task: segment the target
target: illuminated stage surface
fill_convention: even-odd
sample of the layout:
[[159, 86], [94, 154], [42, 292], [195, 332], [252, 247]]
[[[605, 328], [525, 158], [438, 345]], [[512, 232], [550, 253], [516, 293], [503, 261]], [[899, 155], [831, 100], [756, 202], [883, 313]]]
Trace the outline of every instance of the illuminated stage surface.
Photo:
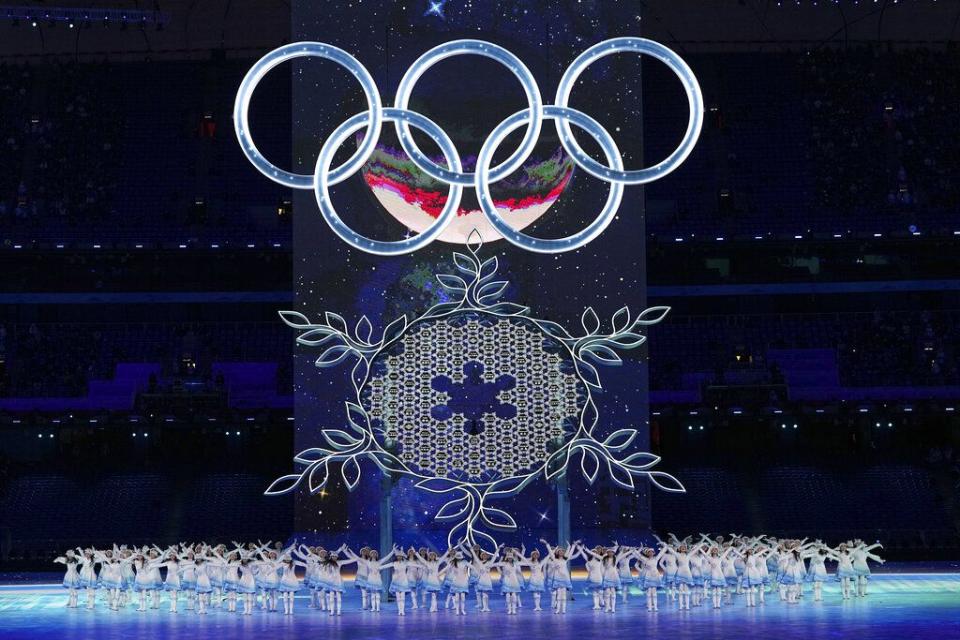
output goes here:
[[506, 616], [501, 595], [492, 597], [493, 612], [481, 614], [468, 601], [468, 615], [462, 618], [443, 611], [432, 615], [422, 608], [399, 618], [392, 602], [379, 614], [359, 611], [359, 595], [349, 587], [342, 617], [331, 617], [308, 608], [306, 594], [298, 598], [295, 616], [257, 611], [250, 617], [213, 609], [204, 617], [185, 611], [182, 599], [179, 614], [168, 614], [166, 601], [161, 601], [161, 609], [139, 614], [133, 606], [114, 614], [99, 601], [96, 611], [64, 608], [66, 591], [53, 585], [7, 584], [0, 586], [0, 638], [85, 638], [135, 640], [143, 638], [214, 638], [225, 640], [245, 638], [297, 638], [312, 637], [361, 639], [386, 638], [495, 638], [499, 640], [548, 638], [559, 640], [570, 638], [615, 640], [632, 637], [769, 639], [854, 638], [960, 638], [960, 573], [956, 565], [939, 567], [950, 572], [905, 572], [912, 567], [873, 576], [867, 599], [840, 600], [837, 582], [826, 583], [823, 602], [815, 603], [809, 591], [797, 606], [779, 602], [775, 594], [768, 594], [767, 604], [753, 609], [745, 608], [743, 596], [718, 611], [703, 607], [677, 612], [661, 593], [659, 613], [646, 612], [644, 598], [635, 588], [628, 604], [612, 614], [591, 611], [591, 598], [582, 593], [583, 581], [576, 582], [577, 596], [565, 616], [532, 611], [532, 598], [525, 593], [519, 616]]

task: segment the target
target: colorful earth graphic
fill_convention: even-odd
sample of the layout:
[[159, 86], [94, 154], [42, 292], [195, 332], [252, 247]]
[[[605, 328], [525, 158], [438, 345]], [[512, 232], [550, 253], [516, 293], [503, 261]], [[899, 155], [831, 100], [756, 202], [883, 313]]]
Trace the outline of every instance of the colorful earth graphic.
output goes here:
[[[399, 146], [380, 144], [362, 170], [363, 177], [376, 199], [390, 215], [410, 230], [418, 233], [426, 229], [439, 214], [446, 200], [448, 187], [421, 171]], [[574, 163], [559, 146], [551, 155], [529, 158], [524, 165], [510, 176], [492, 185], [491, 190], [497, 209], [514, 229], [522, 230], [544, 215], [566, 188], [572, 178]], [[492, 228], [479, 208], [473, 189], [465, 187], [463, 198], [455, 220], [450, 223], [438, 238], [446, 243], [465, 244], [472, 230], [478, 230], [485, 243], [503, 238]], [[463, 158], [465, 171], [472, 171], [475, 165], [476, 157]], [[442, 158], [433, 158], [439, 164], [444, 164]]]

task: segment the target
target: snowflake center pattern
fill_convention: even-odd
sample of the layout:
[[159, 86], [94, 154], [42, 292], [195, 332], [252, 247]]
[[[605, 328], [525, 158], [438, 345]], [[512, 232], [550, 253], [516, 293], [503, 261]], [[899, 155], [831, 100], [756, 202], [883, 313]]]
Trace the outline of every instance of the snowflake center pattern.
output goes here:
[[448, 397], [446, 404], [432, 407], [431, 415], [435, 420], [444, 421], [449, 420], [458, 414], [464, 417], [464, 428], [468, 434], [475, 435], [483, 431], [486, 426], [483, 419], [484, 414], [492, 414], [501, 419], [507, 420], [515, 417], [518, 411], [514, 405], [501, 402], [500, 392], [516, 388], [516, 380], [513, 376], [504, 374], [497, 377], [495, 381], [489, 383], [483, 375], [484, 367], [480, 362], [472, 361], [463, 365], [463, 375], [456, 380], [444, 375], [433, 378], [431, 385], [433, 389], [446, 393]]
[[577, 421], [584, 392], [568, 356], [531, 322], [465, 313], [423, 323], [413, 328], [375, 361], [362, 399], [374, 427], [398, 446], [398, 457], [424, 474], [482, 480], [515, 475], [545, 462], [551, 440], [566, 438], [565, 424]]

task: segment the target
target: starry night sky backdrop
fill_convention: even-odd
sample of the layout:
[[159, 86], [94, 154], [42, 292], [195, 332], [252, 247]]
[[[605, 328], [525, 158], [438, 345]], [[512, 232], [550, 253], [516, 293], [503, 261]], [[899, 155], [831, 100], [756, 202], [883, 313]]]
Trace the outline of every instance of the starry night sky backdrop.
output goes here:
[[[491, 2], [448, 0], [438, 16], [426, 0], [402, 2], [317, 2], [302, 0], [293, 3], [293, 40], [321, 40], [348, 50], [372, 72], [385, 104], [392, 104], [397, 83], [412, 61], [436, 44], [463, 37], [487, 39], [517, 54], [535, 74], [545, 103], [552, 103], [558, 80], [569, 63], [584, 49], [611, 36], [642, 35], [636, 3], [592, 2]], [[296, 309], [310, 316], [333, 310], [353, 323], [365, 314], [379, 330], [402, 313], [414, 318], [436, 300], [434, 292], [424, 288], [434, 273], [447, 271], [455, 245], [439, 242], [408, 256], [383, 258], [356, 251], [337, 239], [322, 220], [310, 191], [294, 193]], [[628, 187], [617, 217], [602, 237], [580, 250], [560, 255], [540, 255], [523, 252], [502, 240], [485, 245], [481, 257], [500, 256], [500, 276], [512, 282], [505, 299], [531, 306], [533, 314], [578, 330], [582, 309], [592, 305], [606, 326], [615, 311], [625, 304], [635, 311], [646, 307], [643, 205], [643, 187]], [[410, 104], [446, 129], [468, 165], [485, 137], [500, 120], [526, 106], [517, 79], [493, 61], [469, 55], [437, 63], [418, 83]], [[271, 73], [293, 75], [293, 167], [298, 172], [311, 173], [322, 142], [339, 123], [366, 107], [361, 88], [345, 71], [328, 61], [309, 59]], [[643, 166], [641, 82], [641, 62], [636, 56], [616, 55], [590, 67], [575, 90], [570, 105], [592, 115], [612, 133], [629, 168]], [[316, 351], [296, 346], [296, 444], [299, 449], [319, 444], [318, 428], [345, 425], [344, 401], [352, 397], [348, 365], [321, 370], [314, 366]], [[376, 541], [380, 473], [372, 462], [364, 465], [361, 485], [349, 496], [340, 482], [331, 481], [325, 497], [298, 495], [298, 531], [366, 530], [365, 541]], [[643, 481], [635, 494], [614, 489], [603, 479], [590, 488], [580, 477], [578, 460], [571, 478], [573, 535], [590, 536], [596, 528], [645, 528], [649, 520], [649, 487]], [[629, 426], [642, 429], [636, 444], [647, 451], [647, 352], [643, 348], [623, 353], [625, 365], [600, 369], [605, 392], [596, 396], [601, 432]], [[590, 222], [607, 195], [607, 185], [577, 170], [559, 201], [526, 232], [544, 237], [566, 235]], [[379, 206], [359, 174], [330, 191], [343, 220], [370, 237], [387, 240], [403, 238], [406, 230]], [[443, 501], [402, 482], [393, 489], [395, 538], [404, 543], [443, 539], [447, 526], [431, 519]], [[556, 514], [554, 489], [541, 481], [500, 505], [513, 514], [521, 527], [519, 538], [553, 537]], [[545, 156], [559, 148], [553, 122], [546, 120], [536, 154]], [[522, 130], [504, 143], [498, 162], [515, 148]], [[381, 142], [397, 144], [392, 125], [385, 123]], [[677, 141], [682, 136], [686, 111], [675, 114]], [[581, 132], [580, 143], [598, 158], [597, 148]], [[337, 161], [342, 161], [352, 151], [348, 142]], [[417, 137], [424, 150], [431, 150], [425, 138]]]

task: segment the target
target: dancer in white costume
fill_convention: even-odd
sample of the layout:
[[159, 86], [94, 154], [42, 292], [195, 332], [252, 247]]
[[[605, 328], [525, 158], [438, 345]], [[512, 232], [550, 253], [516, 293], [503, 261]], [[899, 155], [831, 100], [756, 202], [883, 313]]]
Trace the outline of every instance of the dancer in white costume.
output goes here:
[[661, 545], [661, 549], [658, 553], [652, 548], [647, 548], [643, 549], [638, 557], [640, 568], [640, 579], [641, 585], [646, 593], [648, 611], [658, 611], [658, 600], [657, 591], [663, 584], [659, 568], [661, 559], [666, 555], [666, 546]]
[[617, 554], [617, 568], [621, 585], [622, 597], [622, 603], [627, 604], [630, 586], [635, 582], [632, 570], [632, 564], [636, 559], [635, 549], [631, 547], [621, 547], [616, 541], [614, 544], [614, 550]]
[[550, 558], [548, 565], [549, 569], [549, 576], [548, 585], [551, 591], [554, 614], [565, 614], [567, 609], [567, 594], [572, 588], [572, 584], [569, 565], [570, 559], [580, 554], [579, 547], [579, 542], [574, 542], [569, 549], [561, 546], [551, 547], [546, 540], [540, 539], [548, 551]]
[[136, 574], [134, 588], [139, 594], [139, 606], [138, 611], [146, 611], [148, 595], [151, 601], [150, 608], [155, 609], [159, 608], [159, 589], [162, 585], [160, 580], [159, 567], [162, 562], [157, 551], [153, 549], [146, 551], [146, 546], [142, 552], [133, 559]]
[[472, 561], [472, 570], [477, 577], [477, 581], [475, 585], [475, 589], [479, 596], [480, 602], [480, 611], [485, 612], [490, 612], [489, 601], [490, 594], [493, 590], [492, 579], [492, 569], [499, 559], [503, 546], [501, 546], [492, 556], [482, 550], [474, 554]]
[[74, 550], [71, 549], [66, 551], [65, 555], [56, 558], [54, 562], [66, 565], [66, 571], [61, 585], [68, 590], [69, 595], [66, 607], [75, 609], [78, 605], [78, 600], [79, 590], [82, 586], [78, 568], [80, 564], [79, 558]]
[[341, 615], [342, 609], [342, 598], [344, 590], [341, 568], [347, 564], [352, 564], [357, 561], [353, 557], [347, 556], [345, 560], [340, 558], [340, 554], [345, 552], [347, 546], [344, 544], [336, 551], [329, 554], [323, 567], [326, 569], [327, 599], [327, 605], [328, 615]]
[[78, 547], [77, 550], [79, 553], [78, 559], [79, 567], [78, 573], [79, 577], [79, 586], [85, 590], [86, 594], [86, 609], [91, 610], [95, 607], [96, 590], [98, 586], [97, 573], [95, 566], [96, 562], [93, 549], [88, 549], [84, 550]]
[[668, 601], [672, 602], [676, 600], [677, 593], [676, 588], [677, 584], [676, 579], [678, 569], [675, 551], [668, 546], [656, 535], [654, 536], [661, 548], [659, 566], [663, 569], [662, 582], [666, 589], [667, 597]]
[[623, 587], [620, 576], [619, 565], [622, 558], [631, 555], [631, 551], [625, 548], [620, 550], [608, 549], [604, 555], [603, 562], [603, 595], [604, 611], [608, 613], [616, 613], [617, 591]]
[[857, 587], [857, 595], [861, 597], [866, 597], [868, 581], [871, 574], [868, 564], [869, 559], [882, 564], [886, 561], [876, 554], [871, 553], [872, 549], [883, 548], [881, 544], [877, 543], [868, 546], [861, 540], [856, 540], [852, 551], [853, 563], [853, 569], [856, 575]]
[[441, 572], [441, 581], [448, 581], [450, 591], [453, 595], [455, 615], [466, 615], [465, 605], [466, 595], [469, 589], [470, 577], [473, 571], [473, 563], [467, 561], [463, 552], [459, 551], [451, 551], [452, 557]]
[[581, 547], [578, 556], [584, 559], [587, 572], [587, 589], [591, 592], [593, 604], [593, 611], [601, 610], [601, 603], [604, 597], [604, 591], [603, 580], [604, 570], [603, 561], [605, 550], [602, 546], [598, 546], [592, 549]]
[[685, 543], [678, 541], [671, 535], [671, 541], [675, 544], [670, 544], [661, 542], [664, 559], [671, 558], [670, 566], [675, 567], [674, 576], [674, 582], [678, 595], [678, 609], [683, 610], [690, 609], [691, 603], [690, 591], [695, 584], [693, 577], [689, 547]]
[[534, 606], [534, 611], [542, 611], [541, 601], [542, 595], [546, 588], [546, 577], [545, 568], [547, 564], [551, 562], [549, 554], [543, 559], [541, 559], [539, 550], [534, 549], [528, 558], [524, 556], [522, 551], [519, 559], [520, 564], [529, 568], [529, 577], [526, 588], [533, 594]]
[[437, 612], [438, 608], [437, 601], [437, 594], [441, 591], [440, 571], [445, 562], [444, 558], [440, 558], [435, 552], [421, 549], [417, 554], [416, 561], [420, 567], [420, 578], [424, 594], [424, 599], [423, 603], [426, 607], [426, 598], [428, 593], [430, 597], [430, 604], [429, 611], [432, 613]]
[[[708, 582], [704, 583], [709, 585], [712, 595], [713, 609], [719, 609], [721, 605], [721, 600], [723, 591], [726, 586], [726, 580], [723, 573], [723, 557], [718, 546], [711, 546], [708, 552], [704, 559], [704, 575], [708, 577]], [[729, 548], [723, 552], [729, 554]]]
[[397, 611], [399, 616], [406, 616], [406, 595], [412, 589], [409, 580], [411, 573], [408, 571], [411, 561], [406, 553], [397, 546], [391, 551], [395, 554], [393, 562], [386, 565], [392, 568], [391, 580], [389, 592], [394, 594], [397, 604]]
[[166, 569], [166, 574], [163, 585], [163, 589], [167, 592], [169, 600], [169, 613], [177, 613], [178, 597], [181, 585], [180, 573], [182, 570], [175, 548], [171, 547], [160, 558], [160, 568]]
[[512, 550], [506, 552], [502, 561], [492, 565], [499, 570], [501, 578], [501, 593], [505, 596], [507, 615], [517, 615], [519, 606], [519, 595], [523, 586], [523, 578], [519, 559]]
[[[554, 547], [543, 541], [548, 553], [501, 546], [493, 555], [463, 544], [440, 555], [436, 551], [394, 548], [382, 561], [374, 550], [364, 547], [358, 556], [344, 545], [333, 552], [302, 545], [285, 548], [272, 543], [228, 546], [180, 543], [163, 550], [156, 546], [71, 549], [54, 561], [66, 567], [62, 583], [68, 591], [67, 608], [77, 608], [80, 589], [87, 589], [87, 608], [94, 608], [98, 589], [112, 611], [124, 608], [127, 586], [138, 592], [139, 612], [158, 608], [161, 589], [167, 593], [170, 613], [177, 613], [181, 594], [203, 616], [222, 595], [224, 613], [235, 613], [240, 598], [245, 616], [253, 613], [258, 588], [263, 594], [264, 608], [275, 612], [278, 595], [286, 615], [294, 614], [295, 594], [306, 585], [317, 607], [332, 616], [342, 614], [344, 583], [341, 566], [356, 562], [364, 594], [360, 608], [380, 612], [383, 569], [392, 569], [392, 592], [398, 595], [398, 615], [407, 615], [406, 592], [432, 614], [438, 613], [438, 593], [446, 586], [455, 613], [465, 615], [465, 594], [474, 583], [482, 612], [490, 611], [494, 572], [498, 573], [507, 615], [518, 615], [522, 591], [532, 592], [535, 612], [542, 610], [542, 591], [551, 590], [553, 612], [565, 613], [572, 590], [570, 560], [583, 557], [595, 596], [594, 609], [616, 614], [618, 589], [625, 591], [629, 584], [623, 576], [633, 577], [631, 562], [639, 562], [639, 583], [647, 596], [647, 610], [658, 611], [658, 589], [664, 587], [672, 566], [679, 610], [687, 611], [701, 603], [704, 585], [711, 589], [714, 608], [733, 602], [739, 586], [747, 608], [765, 604], [765, 585], [772, 582], [781, 590], [784, 605], [796, 606], [802, 598], [803, 582], [811, 582], [814, 603], [824, 600], [823, 585], [830, 577], [826, 562], [837, 561], [842, 598], [865, 597], [871, 562], [884, 562], [874, 551], [882, 546], [853, 539], [833, 549], [822, 542], [733, 535], [726, 539], [702, 535], [696, 544], [690, 536], [682, 540], [671, 534], [668, 542], [659, 542], [659, 550], [621, 545], [586, 547], [578, 540], [567, 547]], [[743, 563], [742, 573], [735, 570], [738, 557]], [[303, 583], [298, 577], [298, 569], [306, 571]], [[776, 568], [775, 580], [769, 571], [771, 564]]]

